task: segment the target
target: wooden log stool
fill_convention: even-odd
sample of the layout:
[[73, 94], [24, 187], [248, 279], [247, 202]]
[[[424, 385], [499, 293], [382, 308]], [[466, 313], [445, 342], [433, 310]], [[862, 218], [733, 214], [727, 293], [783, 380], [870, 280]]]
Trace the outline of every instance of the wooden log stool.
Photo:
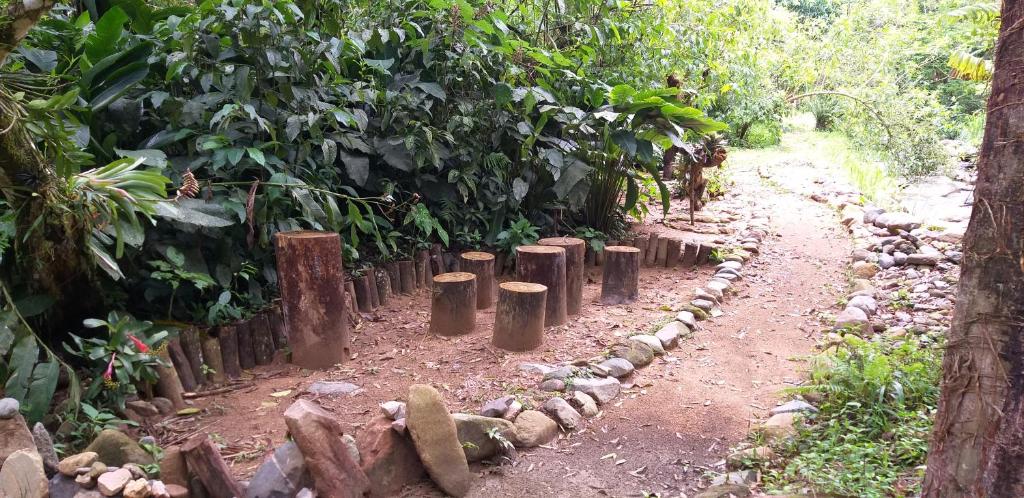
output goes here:
[[492, 338], [492, 343], [497, 347], [505, 350], [518, 352], [536, 349], [542, 345], [547, 295], [547, 287], [541, 284], [522, 282], [507, 282], [499, 285], [498, 299]]
[[583, 239], [569, 237], [544, 238], [538, 241], [538, 245], [560, 247], [565, 250], [566, 268], [566, 298], [567, 314], [576, 315], [582, 312], [582, 293], [585, 275], [585, 265], [586, 243]]
[[523, 282], [538, 283], [547, 287], [547, 302], [545, 310], [545, 326], [558, 326], [567, 323], [566, 274], [566, 251], [560, 247], [535, 245], [517, 247], [517, 280]]
[[476, 284], [476, 277], [473, 273], [459, 272], [450, 272], [433, 277], [433, 282], [430, 323], [429, 328], [430, 333], [437, 335], [450, 336], [469, 334], [475, 330], [475, 320], [477, 299]]
[[495, 286], [494, 271], [495, 255], [484, 252], [467, 252], [460, 255], [460, 267], [465, 272], [474, 274], [476, 277], [476, 288], [477, 298], [476, 305], [477, 309], [488, 309], [494, 304]]
[[606, 260], [603, 272], [601, 302], [608, 305], [613, 305], [630, 303], [638, 299], [639, 289], [640, 252], [637, 248], [626, 246], [610, 246], [605, 248]]

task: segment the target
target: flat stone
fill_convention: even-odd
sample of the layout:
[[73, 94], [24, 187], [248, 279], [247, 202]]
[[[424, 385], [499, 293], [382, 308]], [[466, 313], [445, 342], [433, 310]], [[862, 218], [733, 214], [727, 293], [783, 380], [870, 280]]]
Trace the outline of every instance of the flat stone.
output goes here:
[[615, 358], [610, 358], [599, 364], [602, 368], [606, 369], [611, 377], [620, 378], [627, 376], [634, 372], [635, 366], [626, 359], [617, 357]]
[[284, 413], [285, 424], [293, 440], [301, 452], [318, 490], [324, 495], [348, 498], [360, 497], [367, 493], [370, 487], [369, 480], [352, 456], [350, 446], [343, 441], [344, 429], [336, 417], [311, 400], [298, 399]]
[[866, 207], [864, 211], [863, 218], [863, 224], [874, 224], [875, 220], [886, 211], [880, 208], [874, 207]]
[[1, 466], [8, 456], [20, 450], [28, 450], [35, 451], [35, 443], [32, 434], [20, 413], [15, 413], [8, 418], [4, 419], [0, 419], [0, 464]]
[[573, 431], [583, 426], [583, 418], [565, 399], [558, 397], [548, 399], [542, 406], [542, 409], [548, 414], [564, 429], [568, 431]]
[[736, 274], [728, 272], [721, 271], [714, 274], [714, 278], [726, 280], [732, 282], [740, 279], [740, 276]]
[[694, 297], [697, 299], [703, 299], [711, 301], [716, 304], [720, 304], [724, 296], [721, 292], [711, 292], [702, 288], [696, 288], [694, 291]]
[[550, 371], [543, 376], [543, 380], [548, 380], [555, 379], [563, 381], [577, 374], [579, 370], [573, 366], [563, 366]]
[[909, 265], [914, 265], [935, 266], [942, 258], [942, 254], [930, 254], [916, 253], [907, 255], [906, 264]]
[[622, 358], [627, 360], [635, 367], [642, 367], [648, 365], [653, 361], [654, 355], [654, 351], [648, 344], [638, 341], [625, 341], [614, 345], [610, 349], [610, 356]]
[[557, 422], [556, 422], [541, 412], [534, 410], [525, 410], [516, 418], [514, 424], [516, 437], [514, 441], [517, 447], [530, 448], [546, 444], [557, 437], [559, 430]]
[[131, 463], [142, 465], [149, 465], [154, 463], [152, 456], [130, 437], [116, 430], [106, 429], [99, 434], [84, 451], [97, 453], [99, 460], [108, 465], [118, 467]]
[[705, 489], [694, 496], [694, 498], [745, 498], [751, 495], [751, 491], [747, 486], [735, 484], [725, 484], [721, 485], [715, 485]]
[[713, 294], [717, 292], [723, 299], [728, 291], [732, 287], [730, 283], [726, 281], [718, 279], [712, 279], [705, 284], [706, 289]]
[[382, 414], [389, 418], [391, 420], [397, 420], [406, 417], [406, 403], [398, 401], [388, 401], [380, 404]]
[[515, 438], [515, 430], [513, 422], [500, 418], [486, 417], [471, 414], [457, 413], [452, 415], [457, 429], [458, 439], [464, 451], [467, 461], [474, 462], [484, 460], [499, 455], [502, 451], [500, 440], [491, 437], [491, 432], [495, 430], [508, 442], [512, 443]]
[[712, 480], [713, 485], [733, 484], [740, 485], [747, 485], [747, 486], [755, 484], [760, 480], [760, 475], [758, 471], [754, 470], [741, 470], [719, 475]]
[[318, 381], [310, 385], [306, 390], [307, 393], [323, 396], [355, 395], [361, 393], [363, 389], [354, 384], [346, 382]]
[[742, 264], [732, 261], [726, 261], [721, 263], [716, 266], [716, 269], [728, 269], [739, 270], [742, 268]]
[[712, 301], [704, 299], [695, 299], [691, 301], [691, 305], [692, 305], [706, 312], [710, 312], [717, 305]]
[[835, 330], [843, 329], [847, 329], [855, 333], [862, 335], [871, 331], [870, 321], [866, 313], [859, 308], [849, 306], [836, 317], [835, 326]]
[[667, 350], [677, 347], [680, 337], [689, 334], [689, 329], [683, 324], [677, 321], [673, 321], [661, 328], [655, 333], [655, 337], [660, 341], [663, 348]]
[[692, 330], [697, 330], [697, 321], [695, 317], [692, 312], [686, 311], [679, 311], [676, 316], [676, 320], [688, 326]]
[[883, 213], [876, 218], [873, 223], [877, 227], [884, 228], [894, 233], [900, 230], [910, 231], [920, 227], [922, 223], [919, 219], [907, 213]]
[[621, 390], [621, 385], [617, 379], [613, 378], [576, 378], [572, 384], [572, 391], [580, 391], [592, 397], [600, 404], [605, 404], [611, 401], [618, 395]]
[[550, 371], [556, 368], [549, 365], [536, 363], [523, 363], [519, 365], [519, 369], [524, 372], [529, 373], [536, 373], [542, 375], [546, 374]]
[[774, 442], [794, 436], [796, 434], [795, 423], [795, 418], [797, 414], [793, 412], [781, 413], [772, 416], [756, 430], [760, 432], [767, 442]]
[[651, 348], [655, 355], [664, 355], [666, 352], [662, 343], [657, 337], [652, 335], [639, 334], [628, 337], [632, 341], [638, 341], [645, 344]]
[[860, 295], [862, 296], [856, 296], [849, 300], [847, 306], [857, 308], [863, 311], [866, 315], [871, 316], [877, 312], [877, 303], [875, 299], [869, 296]]
[[480, 410], [479, 415], [486, 417], [492, 417], [499, 418], [503, 417], [508, 410], [509, 406], [515, 401], [515, 396], [503, 396], [503, 397], [487, 402]]
[[119, 469], [107, 472], [101, 475], [97, 479], [97, 489], [105, 496], [115, 496], [121, 492], [132, 478], [131, 472], [126, 469]]
[[370, 480], [370, 495], [379, 498], [397, 496], [405, 486], [418, 482], [425, 476], [425, 470], [411, 440], [391, 429], [392, 422], [385, 415], [372, 420], [357, 433], [356, 439], [362, 459], [361, 468]]
[[257, 470], [251, 479], [245, 491], [246, 498], [292, 498], [302, 487], [309, 487], [313, 485], [313, 480], [300, 450], [294, 442], [287, 442], [274, 451]]
[[410, 389], [407, 404], [408, 413], [407, 424], [417, 451], [427, 471], [436, 484], [444, 491], [452, 496], [461, 497], [467, 493], [471, 484], [471, 476], [465, 454], [458, 438], [456, 423], [449, 413], [439, 392], [429, 385], [414, 384]]
[[154, 417], [160, 415], [160, 410], [150, 402], [143, 400], [126, 401], [126, 407], [137, 413], [139, 415], [143, 417]]
[[150, 401], [157, 409], [160, 415], [169, 416], [174, 414], [176, 410], [175, 409], [172, 401], [166, 398], [162, 397], [155, 397]]
[[569, 401], [570, 404], [582, 415], [587, 418], [595, 417], [599, 413], [599, 409], [595, 400], [587, 394], [580, 391], [575, 391]]
[[562, 380], [558, 379], [549, 379], [544, 381], [539, 385], [539, 389], [546, 392], [560, 392], [564, 391], [566, 387], [566, 383]]
[[16, 498], [46, 498], [49, 493], [49, 483], [46, 477], [42, 459], [34, 449], [21, 449], [9, 454], [0, 469], [0, 496]]
[[124, 487], [123, 494], [123, 498], [150, 498], [152, 494], [152, 490], [149, 482], [145, 479], [138, 479], [131, 481]]
[[882, 269], [888, 269], [896, 266], [896, 260], [894, 256], [887, 254], [879, 254], [877, 265]]
[[798, 413], [802, 412], [817, 413], [819, 410], [814, 406], [804, 401], [798, 399], [794, 399], [770, 410], [770, 415], [776, 415], [782, 413]]
[[92, 466], [98, 459], [98, 454], [95, 452], [83, 452], [65, 458], [58, 463], [58, 469], [60, 473], [66, 476], [73, 477], [76, 475], [79, 468]]
[[0, 401], [0, 420], [6, 420], [12, 418], [20, 413], [20, 402], [14, 398], [2, 398]]

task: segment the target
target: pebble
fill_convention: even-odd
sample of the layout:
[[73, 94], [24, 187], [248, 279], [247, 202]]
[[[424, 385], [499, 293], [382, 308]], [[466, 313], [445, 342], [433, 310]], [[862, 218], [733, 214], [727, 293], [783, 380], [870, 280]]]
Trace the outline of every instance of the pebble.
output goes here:
[[13, 398], [4, 398], [0, 400], [0, 419], [11, 419], [20, 412], [20, 404], [18, 400]]
[[380, 404], [382, 414], [392, 421], [405, 418], [406, 414], [406, 403], [398, 401], [388, 401]]

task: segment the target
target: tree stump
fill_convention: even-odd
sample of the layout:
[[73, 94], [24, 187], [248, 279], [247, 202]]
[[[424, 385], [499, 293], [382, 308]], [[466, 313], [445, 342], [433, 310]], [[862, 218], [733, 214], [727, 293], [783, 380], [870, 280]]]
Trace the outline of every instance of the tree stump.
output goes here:
[[461, 271], [459, 263], [459, 259], [455, 253], [450, 251], [446, 251], [442, 253], [443, 258], [444, 266], [447, 272], [459, 272]]
[[633, 246], [639, 249], [642, 254], [646, 254], [648, 248], [649, 240], [649, 235], [644, 235], [638, 237], [634, 239], [634, 243]]
[[345, 281], [344, 294], [344, 300], [350, 319], [352, 319], [353, 323], [359, 323], [358, 304], [355, 295], [355, 283], [350, 277]]
[[168, 341], [168, 351], [183, 388], [187, 392], [193, 392], [197, 389], [198, 385], [192, 372], [188, 358], [180, 344], [180, 338], [176, 338]]
[[609, 305], [630, 303], [638, 299], [639, 289], [640, 251], [634, 247], [620, 246], [610, 246], [605, 248], [607, 261], [603, 273], [601, 303]]
[[492, 339], [492, 343], [497, 347], [505, 350], [518, 352], [536, 349], [542, 345], [547, 301], [547, 287], [541, 284], [522, 282], [507, 282], [499, 285], [499, 290]]
[[465, 272], [474, 274], [476, 277], [476, 305], [477, 309], [486, 309], [491, 307], [494, 303], [495, 286], [494, 271], [494, 263], [495, 259], [494, 255], [484, 252], [466, 252], [461, 255], [461, 267]]
[[475, 321], [477, 297], [476, 292], [476, 277], [473, 273], [459, 272], [450, 272], [433, 277], [431, 312], [429, 330], [433, 335], [452, 336], [468, 334], [475, 330]]
[[675, 267], [679, 262], [681, 251], [681, 242], [679, 239], [671, 238], [667, 240], [666, 257], [665, 266], [669, 268]]
[[267, 365], [272, 362], [274, 350], [272, 333], [270, 329], [270, 324], [266, 313], [261, 312], [257, 314], [251, 319], [250, 324], [252, 338], [254, 358], [257, 365]]
[[392, 261], [385, 264], [385, 267], [390, 285], [391, 295], [395, 295], [401, 292], [401, 283], [400, 272], [398, 262]]
[[270, 323], [270, 327], [274, 341], [274, 345], [276, 350], [284, 349], [288, 343], [287, 337], [288, 335], [281, 311], [279, 305], [275, 305], [268, 313], [268, 318]]
[[535, 245], [517, 247], [517, 281], [538, 283], [547, 287], [547, 301], [545, 311], [545, 326], [557, 326], [565, 324], [567, 320], [566, 273], [566, 251], [560, 247]]
[[697, 255], [700, 245], [692, 242], [686, 242], [680, 262], [681, 266], [687, 268], [695, 266]]
[[170, 357], [169, 348], [165, 348], [158, 353], [159, 358], [163, 363], [163, 365], [157, 366], [156, 369], [158, 376], [156, 391], [159, 395], [171, 401], [175, 409], [178, 410], [185, 408], [183, 393], [184, 389]]
[[654, 266], [657, 256], [657, 250], [660, 243], [660, 235], [656, 232], [649, 233], [649, 241], [646, 253], [641, 255], [641, 257], [645, 266], [650, 267]]
[[379, 308], [380, 304], [379, 290], [378, 289], [376, 279], [376, 271], [374, 267], [369, 267], [364, 270], [364, 274], [367, 280], [369, 294], [372, 308], [375, 309]]
[[403, 294], [411, 295], [415, 293], [416, 287], [416, 282], [415, 263], [411, 260], [403, 260], [398, 262], [400, 274], [400, 289]]
[[225, 370], [221, 353], [220, 344], [217, 337], [204, 334], [201, 343], [205, 364], [207, 368], [205, 374], [207, 381], [216, 384], [222, 384], [226, 381]]
[[328, 368], [336, 364], [347, 361], [350, 345], [347, 316], [343, 290], [344, 273], [341, 255], [342, 250], [339, 233], [307, 232], [281, 232], [275, 235], [278, 278], [282, 299], [282, 309], [286, 327], [290, 334], [288, 338], [294, 364], [307, 369]]
[[658, 246], [656, 252], [656, 256], [654, 266], [657, 267], [663, 267], [667, 266], [667, 255], [669, 238], [665, 237], [660, 237], [658, 242]]
[[219, 327], [218, 337], [224, 372], [227, 378], [232, 379], [238, 379], [241, 375], [241, 369], [239, 361], [237, 332], [235, 325], [227, 324]]
[[431, 268], [431, 257], [429, 249], [421, 249], [416, 252], [415, 259], [416, 285], [417, 288], [427, 288], [430, 284], [431, 280], [433, 276]]
[[436, 276], [445, 273], [442, 251], [442, 246], [438, 243], [433, 243], [430, 249], [430, 263], [432, 275]]
[[371, 313], [373, 310], [373, 303], [370, 294], [370, 282], [369, 277], [366, 273], [362, 275], [353, 277], [353, 282], [355, 291], [355, 295], [359, 311], [365, 313]]
[[705, 244], [700, 244], [696, 257], [695, 264], [699, 266], [700, 265], [708, 264], [711, 253], [714, 248], [712, 246]]
[[181, 346], [187, 358], [194, 379], [198, 385], [205, 384], [205, 375], [201, 366], [205, 363], [202, 353], [200, 335], [198, 330], [194, 328], [188, 328], [180, 333]]
[[559, 247], [565, 249], [566, 271], [566, 305], [568, 315], [576, 315], [582, 312], [582, 293], [585, 277], [585, 264], [586, 244], [583, 239], [569, 237], [544, 238], [538, 241], [539, 245]]
[[238, 354], [240, 367], [244, 370], [253, 369], [256, 365], [252, 334], [251, 318], [243, 321], [236, 322], [236, 328], [238, 347]]
[[382, 306], [388, 304], [391, 296], [391, 286], [387, 271], [382, 268], [377, 268], [375, 271], [375, 276], [379, 299], [379, 304]]
[[204, 433], [193, 437], [180, 448], [184, 454], [190, 472], [196, 475], [213, 497], [241, 497], [245, 496], [240, 485], [234, 479], [230, 470], [222, 458], [217, 448], [209, 439], [208, 434]]

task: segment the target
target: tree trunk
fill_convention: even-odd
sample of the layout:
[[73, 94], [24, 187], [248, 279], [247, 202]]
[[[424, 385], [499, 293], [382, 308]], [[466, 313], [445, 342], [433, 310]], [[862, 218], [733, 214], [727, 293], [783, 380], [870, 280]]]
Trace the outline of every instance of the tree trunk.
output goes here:
[[923, 492], [925, 497], [1024, 497], [1024, 359], [1024, 158], [1024, 38], [1024, 0], [1005, 0], [1002, 5], [1002, 26], [996, 47], [993, 80], [984, 140], [980, 152], [973, 213], [964, 240], [964, 253], [958, 297], [944, 357], [942, 391], [932, 437]]
[[212, 335], [204, 334], [201, 340], [201, 344], [204, 360], [207, 367], [205, 374], [208, 381], [214, 384], [223, 384], [226, 380], [225, 375], [225, 371], [219, 340]]
[[[639, 255], [643, 261], [644, 266], [650, 267], [654, 266], [657, 256], [657, 252], [660, 241], [660, 234], [656, 232], [649, 233], [649, 241], [646, 249], [646, 253]], [[613, 244], [610, 240], [609, 245], [617, 246], [618, 242]]]

